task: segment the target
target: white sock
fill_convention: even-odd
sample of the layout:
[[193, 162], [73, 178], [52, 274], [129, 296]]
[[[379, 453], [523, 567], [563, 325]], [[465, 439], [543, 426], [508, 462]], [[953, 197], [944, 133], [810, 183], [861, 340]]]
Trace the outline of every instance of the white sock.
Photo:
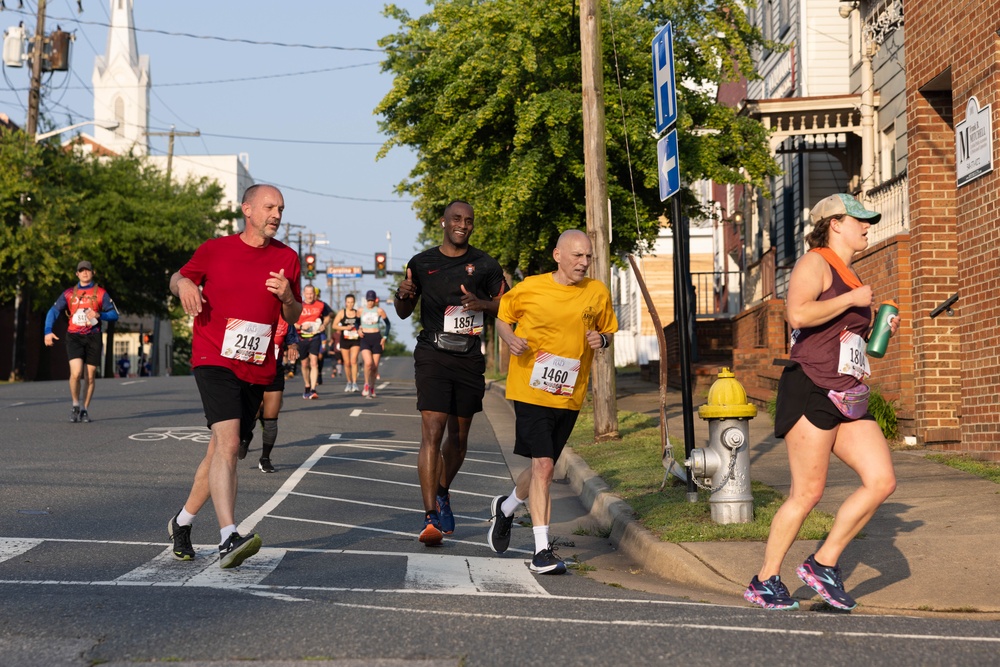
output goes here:
[[178, 525], [183, 526], [188, 526], [192, 525], [196, 515], [190, 513], [183, 507], [176, 518]]
[[538, 553], [549, 547], [548, 525], [543, 526], [533, 526], [533, 532], [535, 544], [535, 553]]
[[229, 537], [232, 534], [237, 532], [235, 524], [230, 524], [220, 529], [220, 537], [221, 535], [220, 545], [225, 543], [225, 542]]
[[516, 486], [515, 490], [511, 492], [501, 505], [501, 510], [506, 517], [512, 516], [517, 509], [524, 501], [523, 499], [519, 499], [516, 494]]

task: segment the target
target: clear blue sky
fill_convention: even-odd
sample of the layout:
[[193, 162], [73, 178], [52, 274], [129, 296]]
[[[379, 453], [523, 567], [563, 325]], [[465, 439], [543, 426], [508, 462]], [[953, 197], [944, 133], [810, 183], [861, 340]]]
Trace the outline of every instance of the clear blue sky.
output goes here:
[[[395, 195], [394, 187], [409, 174], [415, 159], [406, 149], [396, 149], [377, 163], [374, 156], [385, 138], [379, 133], [374, 108], [391, 87], [391, 77], [380, 72], [377, 39], [398, 30], [398, 25], [382, 16], [382, 0], [298, 0], [291, 2], [248, 0], [135, 0], [134, 14], [138, 51], [151, 59], [150, 130], [201, 131], [202, 137], [175, 139], [175, 154], [249, 154], [250, 172], [256, 181], [282, 185], [286, 204], [285, 221], [326, 237], [330, 244], [316, 247], [320, 268], [332, 262], [372, 269], [375, 251], [390, 251], [387, 233], [392, 232], [390, 269], [397, 268], [413, 255], [419, 226], [409, 202]], [[48, 0], [46, 33], [59, 27], [76, 34], [69, 73], [53, 73], [46, 85], [41, 110], [57, 127], [93, 118], [92, 74], [95, 54], [105, 52], [111, 0], [82, 0], [83, 13], [77, 12], [77, 0]], [[5, 68], [0, 87], [0, 109], [22, 126], [26, 117], [29, 70]], [[0, 29], [23, 23], [34, 32], [36, 1], [26, 0], [21, 11], [12, 0], [0, 14]], [[362, 292], [370, 288], [385, 296], [390, 283], [367, 276], [351, 286]], [[395, 0], [415, 17], [427, 11], [425, 0]], [[166, 154], [167, 138], [151, 138], [151, 154]], [[245, 43], [236, 40], [310, 45], [324, 49]], [[399, 331], [404, 342], [411, 338], [408, 322]]]

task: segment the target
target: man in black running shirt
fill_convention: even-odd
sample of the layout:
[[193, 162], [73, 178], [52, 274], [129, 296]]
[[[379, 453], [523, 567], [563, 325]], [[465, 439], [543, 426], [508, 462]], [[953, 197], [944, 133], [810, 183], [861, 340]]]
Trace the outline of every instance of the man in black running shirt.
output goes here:
[[[454, 532], [455, 524], [450, 505], [449, 488], [465, 459], [469, 431], [474, 414], [482, 411], [482, 401], [485, 391], [485, 360], [481, 347], [484, 312], [496, 315], [500, 297], [508, 288], [498, 261], [468, 244], [474, 228], [473, 207], [465, 201], [455, 200], [448, 205], [440, 222], [443, 229], [443, 244], [415, 255], [407, 265], [406, 275], [395, 294], [394, 304], [398, 317], [408, 318], [421, 298], [421, 329], [414, 350], [415, 381], [417, 390], [417, 407], [422, 417], [422, 435], [418, 461], [418, 470], [425, 513], [424, 527], [418, 539], [429, 547], [440, 544], [444, 535]], [[442, 448], [442, 442], [446, 426], [449, 434]]]

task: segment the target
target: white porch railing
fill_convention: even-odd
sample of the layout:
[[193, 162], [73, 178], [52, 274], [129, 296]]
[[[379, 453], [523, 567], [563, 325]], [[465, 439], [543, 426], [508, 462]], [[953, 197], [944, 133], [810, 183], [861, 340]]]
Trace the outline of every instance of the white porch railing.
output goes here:
[[906, 171], [867, 192], [866, 206], [881, 213], [882, 217], [879, 223], [870, 227], [868, 234], [869, 247], [900, 234], [909, 232], [908, 187]]

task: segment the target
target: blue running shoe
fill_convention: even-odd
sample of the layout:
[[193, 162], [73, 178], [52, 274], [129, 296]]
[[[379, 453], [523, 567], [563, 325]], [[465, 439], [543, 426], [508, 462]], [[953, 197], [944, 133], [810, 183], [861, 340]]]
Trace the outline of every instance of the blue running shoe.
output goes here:
[[442, 532], [447, 535], [453, 534], [455, 527], [455, 521], [453, 513], [450, 506], [450, 492], [442, 496], [436, 496], [436, 504], [440, 522], [440, 527]]
[[796, 573], [805, 584], [817, 592], [827, 604], [835, 608], [848, 611], [854, 609], [857, 603], [852, 597], [845, 592], [839, 566], [830, 567], [818, 565], [814, 559], [814, 555], [810, 555], [803, 564], [797, 568]]
[[779, 575], [773, 576], [763, 582], [755, 575], [744, 593], [744, 599], [765, 609], [784, 610], [795, 610], [799, 608], [799, 603], [791, 597], [787, 588], [781, 580]]
[[428, 512], [425, 517], [424, 527], [418, 538], [420, 542], [429, 547], [434, 546], [438, 546], [442, 543], [443, 535], [440, 529], [440, 524], [438, 516], [435, 512]]

